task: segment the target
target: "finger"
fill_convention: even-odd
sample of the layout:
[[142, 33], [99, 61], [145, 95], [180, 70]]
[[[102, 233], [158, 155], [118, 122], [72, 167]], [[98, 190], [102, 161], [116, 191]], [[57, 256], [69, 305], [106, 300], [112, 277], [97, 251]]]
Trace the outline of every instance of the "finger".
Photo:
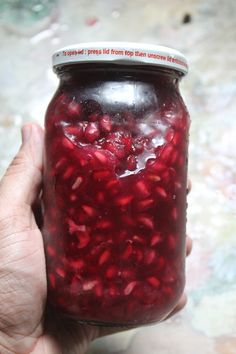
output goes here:
[[193, 243], [191, 238], [187, 236], [186, 243], [186, 255], [189, 256], [192, 250]]
[[39, 125], [33, 124], [27, 124], [22, 129], [22, 144], [17, 154], [7, 170], [0, 183], [0, 206], [4, 206], [11, 205], [12, 208], [27, 204], [31, 205], [36, 198], [42, 178], [43, 141], [43, 130]]

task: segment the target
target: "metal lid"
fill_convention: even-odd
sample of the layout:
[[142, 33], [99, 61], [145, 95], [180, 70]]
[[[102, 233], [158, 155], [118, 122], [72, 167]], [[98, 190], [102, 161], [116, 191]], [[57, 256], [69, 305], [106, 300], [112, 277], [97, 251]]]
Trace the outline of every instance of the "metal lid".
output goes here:
[[174, 69], [186, 75], [188, 71], [188, 65], [185, 56], [178, 51], [171, 48], [152, 44], [148, 44], [127, 42], [90, 42], [88, 43], [81, 43], [68, 46], [60, 49], [53, 54], [53, 67], [55, 71], [59, 66], [80, 63], [89, 63], [108, 62], [116, 64], [148, 65], [165, 67]]

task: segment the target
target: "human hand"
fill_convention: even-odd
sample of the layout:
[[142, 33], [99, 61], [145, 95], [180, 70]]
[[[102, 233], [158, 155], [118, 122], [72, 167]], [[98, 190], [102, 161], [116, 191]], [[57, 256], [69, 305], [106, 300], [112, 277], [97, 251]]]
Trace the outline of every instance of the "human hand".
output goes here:
[[[38, 125], [28, 124], [22, 128], [22, 146], [6, 172], [0, 183], [0, 301], [1, 305], [0, 312], [0, 354], [59, 354], [63, 353], [70, 354], [83, 354], [92, 340], [100, 336], [115, 332], [121, 329], [83, 325], [71, 319], [62, 318], [59, 314], [53, 313], [52, 309], [46, 308], [47, 288], [45, 260], [42, 235], [35, 218], [33, 207], [39, 196], [42, 180], [43, 131]], [[186, 304], [186, 296], [183, 295], [176, 307], [168, 317], [180, 310]], [[187, 255], [191, 250], [191, 240], [187, 238]]]

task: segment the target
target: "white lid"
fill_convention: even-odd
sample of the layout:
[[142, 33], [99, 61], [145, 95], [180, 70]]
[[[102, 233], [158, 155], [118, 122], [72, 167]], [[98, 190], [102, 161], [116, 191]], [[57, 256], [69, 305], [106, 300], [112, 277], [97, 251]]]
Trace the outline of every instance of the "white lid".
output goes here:
[[188, 71], [188, 65], [185, 56], [178, 51], [167, 47], [157, 45], [140, 43], [120, 42], [91, 42], [89, 43], [81, 43], [68, 46], [60, 49], [53, 54], [53, 66], [54, 70], [62, 65], [78, 63], [107, 62], [121, 64], [152, 65], [166, 67], [174, 69], [186, 74]]

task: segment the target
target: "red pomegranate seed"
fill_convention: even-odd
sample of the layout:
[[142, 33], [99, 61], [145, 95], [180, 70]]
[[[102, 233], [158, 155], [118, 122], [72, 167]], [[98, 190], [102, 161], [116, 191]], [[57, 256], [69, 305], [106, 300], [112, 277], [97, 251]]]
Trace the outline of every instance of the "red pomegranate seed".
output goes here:
[[111, 132], [112, 128], [112, 123], [111, 119], [109, 115], [106, 114], [102, 116], [99, 123], [100, 123], [100, 127], [101, 131], [105, 132], [108, 133], [106, 132]]
[[111, 279], [117, 276], [118, 272], [118, 270], [117, 266], [113, 265], [109, 267], [106, 271], [106, 277], [109, 279]]
[[68, 219], [69, 231], [71, 234], [77, 232], [77, 231], [84, 232], [86, 231], [86, 226], [84, 225], [79, 225], [75, 223], [72, 219]]
[[86, 127], [84, 135], [88, 142], [92, 143], [99, 138], [100, 134], [97, 124], [93, 122], [89, 123], [88, 123], [87, 127]]
[[105, 201], [105, 197], [103, 192], [98, 192], [96, 196], [96, 198], [97, 202], [103, 204]]
[[51, 273], [49, 273], [48, 276], [49, 282], [51, 287], [54, 288], [55, 288], [56, 284], [56, 282], [55, 275]]
[[102, 297], [103, 295], [103, 287], [101, 283], [102, 282], [98, 282], [95, 286], [94, 291], [97, 297]]
[[76, 260], [69, 260], [67, 261], [70, 267], [74, 268], [75, 270], [79, 270], [84, 267], [85, 264], [83, 260], [82, 259], [78, 259]]
[[174, 250], [176, 247], [176, 239], [173, 235], [169, 235], [167, 241], [168, 247], [169, 249]]
[[158, 187], [155, 188], [156, 193], [163, 198], [166, 199], [168, 195], [167, 194], [166, 190], [163, 188], [158, 186]]
[[119, 206], [126, 206], [131, 203], [132, 199], [133, 201], [133, 196], [131, 195], [126, 196], [120, 197], [115, 200], [115, 204]]
[[49, 244], [47, 247], [47, 252], [50, 257], [55, 257], [56, 253], [55, 249], [51, 246]]
[[152, 230], [153, 228], [154, 230], [154, 225], [153, 221], [150, 217], [146, 216], [140, 216], [139, 215], [138, 220], [142, 225], [147, 227], [147, 228]]
[[77, 234], [77, 238], [79, 242], [78, 247], [80, 249], [84, 248], [88, 245], [90, 241], [90, 237], [88, 233], [86, 232], [78, 232]]
[[91, 122], [95, 122], [99, 120], [100, 114], [96, 113], [93, 113], [88, 116], [88, 120]]
[[153, 234], [153, 235], [151, 239], [151, 246], [155, 246], [160, 243], [161, 243], [163, 239], [162, 238], [160, 233], [157, 233]]
[[77, 195], [75, 194], [71, 194], [70, 197], [70, 201], [72, 201], [72, 202], [76, 200], [77, 199]]
[[178, 214], [177, 209], [175, 206], [172, 210], [172, 212], [171, 212], [173, 220], [175, 220], [176, 221], [178, 217]]
[[137, 249], [134, 251], [134, 252], [136, 260], [138, 261], [136, 262], [141, 262], [143, 258], [143, 252], [141, 250]]
[[103, 220], [98, 221], [96, 225], [96, 228], [101, 229], [108, 229], [112, 227], [112, 225], [111, 221], [105, 219], [101, 219]]
[[135, 156], [133, 155], [129, 155], [127, 159], [127, 165], [126, 163], [127, 169], [132, 171], [136, 169], [137, 167], [137, 160]]
[[96, 285], [98, 284], [98, 280], [87, 280], [89, 281], [84, 281], [82, 285], [83, 290], [85, 291], [89, 291], [93, 290]]
[[119, 295], [119, 291], [117, 287], [118, 286], [112, 285], [109, 287], [109, 295], [113, 297], [114, 295], [114, 297]]
[[130, 258], [133, 252], [133, 247], [129, 244], [125, 249], [122, 255], [122, 259], [126, 260]]
[[111, 172], [107, 170], [103, 170], [105, 171], [98, 171], [94, 172], [93, 177], [94, 179], [98, 181], [100, 180], [104, 180], [108, 179], [111, 175]]
[[88, 216], [93, 217], [97, 214], [95, 209], [88, 205], [83, 205], [82, 208]]
[[140, 211], [144, 211], [150, 208], [154, 205], [154, 200], [149, 198], [150, 199], [146, 199], [141, 201], [137, 203], [137, 209]]
[[67, 149], [74, 150], [75, 146], [67, 137], [66, 137], [62, 139], [62, 146], [66, 148]]
[[135, 186], [136, 187], [136, 191], [138, 192], [141, 197], [145, 198], [149, 196], [150, 194], [150, 193], [147, 186], [143, 180], [141, 180], [137, 182]]
[[74, 172], [74, 166], [69, 166], [64, 173], [62, 177], [63, 180], [69, 179], [71, 177]]
[[74, 190], [80, 187], [80, 186], [83, 181], [82, 177], [78, 176], [80, 177], [77, 177], [72, 186], [72, 190]]
[[105, 250], [101, 255], [99, 259], [99, 264], [100, 266], [107, 262], [111, 255], [110, 251], [109, 250]]
[[148, 276], [147, 280], [149, 284], [156, 288], [160, 287], [160, 280], [153, 276], [149, 277]]
[[106, 165], [108, 161], [107, 158], [107, 157], [104, 152], [99, 151], [95, 151], [94, 155], [95, 155], [98, 160], [103, 164]]
[[64, 269], [60, 267], [57, 267], [55, 270], [56, 274], [63, 278], [64, 278], [66, 274]]
[[157, 175], [152, 174], [148, 174], [150, 175], [147, 175], [147, 179], [153, 182], [159, 182], [161, 179], [161, 177]]
[[145, 264], [150, 265], [155, 260], [156, 256], [156, 252], [153, 250], [148, 250], [145, 254], [144, 260]]
[[73, 136], [71, 137], [76, 137], [76, 139], [81, 139], [83, 135], [83, 125], [81, 124], [77, 126], [72, 125], [74, 126], [68, 126], [64, 127], [65, 134], [68, 135]]
[[81, 112], [82, 112], [82, 108], [80, 104], [73, 100], [73, 101], [70, 102], [67, 107], [68, 111], [68, 114], [72, 117], [76, 117], [80, 116]]
[[124, 295], [130, 295], [134, 289], [137, 284], [137, 281], [133, 281], [131, 282], [125, 287], [124, 291]]

